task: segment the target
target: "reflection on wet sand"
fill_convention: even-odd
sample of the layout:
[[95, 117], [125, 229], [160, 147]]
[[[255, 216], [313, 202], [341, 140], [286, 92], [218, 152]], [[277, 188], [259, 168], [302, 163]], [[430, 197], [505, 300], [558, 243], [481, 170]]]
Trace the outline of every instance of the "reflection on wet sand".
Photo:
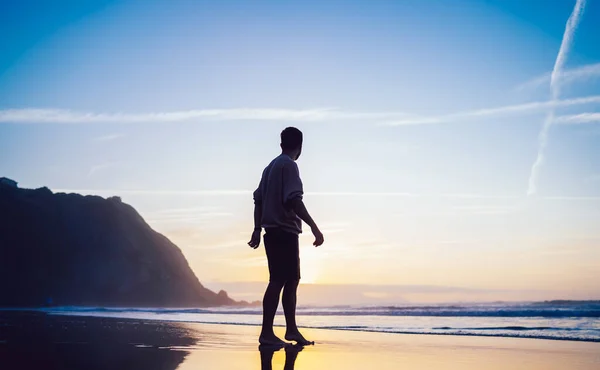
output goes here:
[[102, 369], [129, 370], [155, 369], [176, 370], [190, 352], [170, 349], [172, 347], [186, 348], [196, 344], [198, 335], [183, 324], [172, 323], [84, 317], [52, 316], [36, 313], [0, 312], [0, 368], [4, 370], [21, 369], [71, 370], [78, 369], [98, 370]]
[[[259, 346], [260, 355], [261, 361], [261, 370], [272, 370], [272, 362], [274, 353], [282, 349], [280, 347]], [[283, 370], [294, 370], [295, 362], [298, 356], [299, 352], [301, 352], [304, 346], [293, 345], [285, 347], [285, 362]]]

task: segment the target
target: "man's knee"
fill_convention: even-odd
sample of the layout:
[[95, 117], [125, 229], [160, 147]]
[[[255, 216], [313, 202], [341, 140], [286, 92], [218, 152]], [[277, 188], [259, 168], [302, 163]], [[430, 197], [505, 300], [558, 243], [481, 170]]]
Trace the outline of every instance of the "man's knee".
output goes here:
[[296, 289], [299, 284], [299, 280], [287, 280], [285, 283], [284, 288], [289, 289]]
[[269, 282], [269, 286], [268, 288], [281, 290], [284, 286], [285, 286], [286, 282], [285, 280], [270, 280]]

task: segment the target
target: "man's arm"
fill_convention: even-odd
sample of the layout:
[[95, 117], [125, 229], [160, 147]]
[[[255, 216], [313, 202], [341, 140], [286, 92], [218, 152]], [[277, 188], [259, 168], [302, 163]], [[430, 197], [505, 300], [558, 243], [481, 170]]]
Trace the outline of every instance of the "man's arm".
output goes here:
[[256, 202], [254, 208], [254, 231], [261, 231], [262, 227], [261, 228], [262, 212], [262, 202]]
[[302, 198], [299, 197], [291, 201], [292, 208], [296, 214], [301, 219], [312, 229], [318, 229], [316, 224], [310, 215], [303, 202]]
[[258, 248], [260, 244], [260, 240], [262, 228], [261, 229], [262, 209], [262, 202], [255, 202], [254, 213], [254, 230], [252, 234], [251, 239], [247, 244], [254, 249]]
[[253, 195], [254, 205], [254, 229], [252, 234], [251, 239], [247, 244], [254, 249], [258, 248], [260, 244], [262, 216], [262, 190], [264, 179], [264, 170], [258, 188], [254, 191]]
[[296, 214], [301, 219], [310, 227], [312, 232], [315, 237], [315, 242], [312, 244], [318, 247], [323, 244], [324, 240], [323, 234], [321, 232], [315, 222], [310, 215], [303, 202], [302, 198], [299, 197], [292, 200], [292, 208]]
[[309, 226], [315, 238], [313, 245], [320, 246], [324, 241], [323, 235], [310, 215], [305, 206], [302, 199], [303, 193], [303, 187], [298, 168], [296, 164], [293, 161], [292, 163], [283, 167], [283, 200], [285, 204], [295, 212], [297, 216]]

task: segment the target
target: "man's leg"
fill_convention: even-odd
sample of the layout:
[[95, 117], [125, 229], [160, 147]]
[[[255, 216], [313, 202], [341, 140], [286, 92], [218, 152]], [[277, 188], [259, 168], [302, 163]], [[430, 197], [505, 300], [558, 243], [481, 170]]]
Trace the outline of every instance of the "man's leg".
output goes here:
[[299, 280], [290, 280], [285, 283], [283, 291], [283, 296], [282, 300], [286, 322], [286, 330], [285, 339], [295, 341], [302, 345], [314, 344], [315, 343], [305, 339], [300, 333], [296, 323], [296, 315], [297, 291]]
[[299, 352], [302, 351], [303, 347], [294, 345], [295, 346], [289, 346], [285, 348], [286, 353], [285, 362], [283, 370], [294, 370], [296, 360]]
[[294, 333], [298, 332], [298, 330], [295, 317], [297, 301], [297, 288], [299, 284], [299, 280], [290, 280], [285, 283], [283, 291], [282, 303], [283, 305], [286, 323], [287, 333]]
[[271, 281], [266, 289], [263, 300], [263, 317], [262, 328], [259, 340], [260, 344], [275, 345], [282, 345], [286, 343], [278, 338], [273, 331], [273, 323], [279, 301], [281, 291], [284, 285], [284, 281]]
[[271, 346], [267, 346], [265, 347], [261, 345], [259, 347], [261, 362], [261, 370], [272, 370], [272, 359], [275, 351], [277, 351], [281, 349], [282, 348]]

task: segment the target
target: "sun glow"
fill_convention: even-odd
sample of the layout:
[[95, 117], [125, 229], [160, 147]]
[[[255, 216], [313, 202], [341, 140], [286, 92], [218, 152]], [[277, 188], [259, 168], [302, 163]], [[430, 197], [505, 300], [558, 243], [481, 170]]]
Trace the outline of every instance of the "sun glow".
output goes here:
[[302, 283], [306, 283], [313, 284], [318, 282], [320, 275], [321, 262], [322, 256], [320, 256], [319, 249], [312, 246], [301, 247], [300, 255], [301, 263], [301, 279]]

